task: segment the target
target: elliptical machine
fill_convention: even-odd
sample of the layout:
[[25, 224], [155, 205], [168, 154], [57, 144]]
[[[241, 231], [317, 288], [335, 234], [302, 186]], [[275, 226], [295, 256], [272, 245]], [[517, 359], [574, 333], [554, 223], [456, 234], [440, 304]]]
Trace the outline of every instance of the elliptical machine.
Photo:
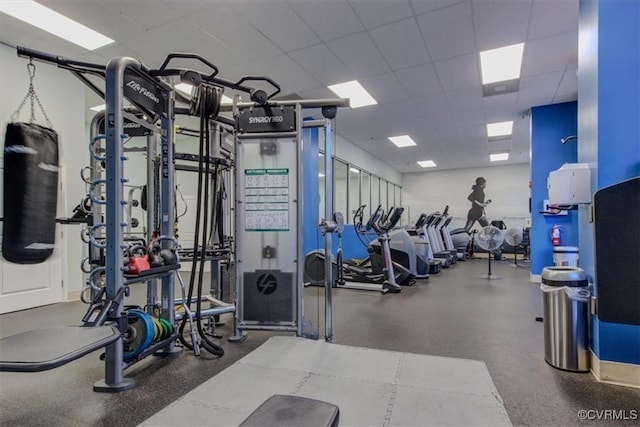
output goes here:
[[[370, 253], [370, 257], [357, 264], [344, 262], [342, 250], [342, 227], [337, 227], [335, 231], [338, 236], [338, 248], [337, 259], [333, 264], [335, 281], [332, 287], [362, 290], [368, 290], [377, 291], [385, 294], [389, 292], [400, 293], [402, 284], [411, 285], [415, 276], [408, 269], [392, 260], [388, 231], [398, 223], [404, 209], [400, 208], [393, 210], [392, 214], [385, 217], [381, 205], [369, 219], [366, 225], [362, 225], [362, 216], [366, 205], [362, 205], [357, 211], [354, 217], [354, 222], [357, 236], [361, 240], [361, 235], [373, 229], [378, 235], [382, 250], [382, 265], [381, 269], [376, 268], [378, 263], [374, 258], [379, 257], [374, 253]], [[305, 255], [304, 274], [305, 285], [324, 286], [324, 263], [325, 255], [323, 250], [314, 250]], [[363, 240], [363, 244], [368, 245]]]

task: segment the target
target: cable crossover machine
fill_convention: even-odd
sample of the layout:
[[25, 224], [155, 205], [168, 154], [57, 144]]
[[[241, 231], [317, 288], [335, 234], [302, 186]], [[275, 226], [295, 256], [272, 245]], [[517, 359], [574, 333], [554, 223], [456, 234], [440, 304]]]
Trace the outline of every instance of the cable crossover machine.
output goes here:
[[[150, 355], [172, 356], [189, 347], [198, 356], [201, 348], [222, 357], [224, 350], [208, 338], [201, 324], [202, 318], [234, 313], [234, 334], [229, 341], [243, 341], [248, 330], [282, 331], [317, 339], [318, 331], [303, 315], [303, 269], [302, 236], [304, 155], [310, 144], [303, 144], [303, 128], [320, 128], [324, 130], [326, 218], [332, 218], [331, 150], [334, 145], [334, 119], [338, 108], [350, 105], [347, 99], [275, 100], [281, 86], [266, 76], [246, 76], [234, 82], [218, 77], [218, 67], [195, 53], [170, 53], [158, 69], [150, 69], [134, 58], [114, 58], [105, 65], [77, 61], [18, 46], [17, 55], [68, 70], [105, 100], [105, 111], [95, 116], [90, 127], [90, 166], [81, 174], [89, 193], [78, 209], [87, 214], [82, 220], [64, 219], [57, 222], [86, 224], [81, 234], [89, 252], [81, 267], [87, 278], [82, 297], [89, 306], [80, 326], [57, 327], [21, 333], [0, 340], [0, 371], [35, 372], [56, 368], [104, 347], [105, 377], [92, 387], [98, 392], [120, 392], [135, 386], [134, 380], [123, 375], [126, 369]], [[141, 243], [127, 236], [132, 220], [125, 190], [126, 140], [133, 136], [146, 136], [147, 183], [143, 190], [147, 213], [147, 234]], [[193, 249], [184, 251], [177, 236], [175, 171], [180, 168], [198, 173], [198, 197]], [[233, 267], [236, 280], [233, 304], [215, 300], [216, 307], [201, 309], [203, 265], [207, 260]], [[175, 153], [175, 115], [199, 116], [199, 155]], [[331, 234], [338, 225], [328, 219], [320, 223], [326, 241], [325, 340], [332, 341], [331, 292]], [[140, 308], [125, 305], [132, 285], [147, 283], [147, 305]], [[224, 88], [249, 94], [251, 102], [241, 102], [237, 95], [232, 106], [220, 106]], [[223, 178], [234, 181], [233, 198], [222, 211], [221, 192]], [[188, 292], [179, 271], [181, 259], [193, 262]], [[232, 135], [233, 145], [224, 156], [218, 145], [221, 128]], [[174, 66], [175, 61], [190, 61], [209, 68], [208, 73]], [[175, 81], [195, 86], [190, 98], [174, 90]], [[236, 224], [231, 236], [223, 236], [221, 221], [229, 216]], [[313, 109], [321, 111], [323, 119], [303, 120]], [[199, 166], [176, 166], [176, 160], [197, 161]], [[218, 231], [217, 243], [212, 247], [208, 243], [213, 232]], [[175, 297], [176, 278], [183, 295]], [[233, 118], [218, 115], [222, 112], [232, 112]], [[94, 81], [104, 80], [104, 91]], [[269, 86], [269, 92], [251, 85]], [[219, 271], [210, 272], [219, 281]], [[188, 337], [183, 336], [188, 325]]]

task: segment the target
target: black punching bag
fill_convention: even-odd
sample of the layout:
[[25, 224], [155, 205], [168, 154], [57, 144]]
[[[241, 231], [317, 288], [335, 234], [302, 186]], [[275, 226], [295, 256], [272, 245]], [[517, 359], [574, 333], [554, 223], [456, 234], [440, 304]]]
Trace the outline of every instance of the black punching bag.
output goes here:
[[21, 264], [34, 264], [43, 262], [50, 257], [54, 249], [55, 237], [57, 192], [58, 186], [58, 135], [54, 130], [32, 123], [8, 123], [6, 131], [4, 152], [3, 199], [4, 215], [2, 249], [3, 258], [11, 262]]

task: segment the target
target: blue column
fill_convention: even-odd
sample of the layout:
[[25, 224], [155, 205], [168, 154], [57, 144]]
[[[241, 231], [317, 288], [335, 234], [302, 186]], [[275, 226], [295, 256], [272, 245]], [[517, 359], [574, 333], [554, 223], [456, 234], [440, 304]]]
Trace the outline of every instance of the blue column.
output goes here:
[[571, 140], [565, 144], [561, 144], [561, 139], [577, 133], [577, 102], [571, 102], [531, 108], [531, 211], [532, 224], [531, 235], [531, 274], [539, 275], [544, 267], [553, 265], [553, 247], [551, 242], [550, 233], [553, 225], [561, 225], [561, 246], [578, 246], [578, 226], [577, 213], [570, 211], [567, 215], [549, 216], [539, 212], [545, 210], [542, 202], [548, 198], [547, 179], [550, 172], [559, 168], [566, 163], [575, 163], [577, 159], [576, 140]]
[[[579, 68], [579, 161], [592, 165], [592, 192], [640, 174], [640, 3], [636, 0], [581, 0], [579, 29], [580, 35]], [[595, 315], [592, 320], [592, 351], [601, 360], [640, 365], [640, 326], [601, 322]], [[595, 277], [593, 228], [585, 208], [580, 213], [580, 247], [582, 266], [590, 277]], [[598, 286], [597, 281], [593, 284], [597, 296]]]
[[318, 136], [319, 132], [318, 128], [303, 128], [303, 145], [304, 143], [303, 159], [305, 166], [305, 174], [303, 178], [303, 200], [304, 204], [303, 227], [303, 250], [304, 254], [316, 249], [324, 247], [323, 240], [318, 228], [320, 195], [318, 175], [319, 171], [318, 159], [319, 155], [318, 146]]

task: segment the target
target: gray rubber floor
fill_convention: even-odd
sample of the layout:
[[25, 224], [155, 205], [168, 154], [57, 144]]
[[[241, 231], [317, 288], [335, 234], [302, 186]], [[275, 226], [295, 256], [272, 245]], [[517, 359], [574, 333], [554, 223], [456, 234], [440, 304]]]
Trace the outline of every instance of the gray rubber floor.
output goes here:
[[[339, 289], [334, 294], [334, 343], [397, 352], [478, 360], [484, 361], [513, 425], [605, 425], [602, 421], [580, 421], [578, 410], [640, 410], [640, 390], [598, 383], [592, 375], [558, 371], [544, 362], [542, 324], [533, 320], [542, 314], [542, 297], [538, 286], [529, 282], [528, 268], [512, 268], [509, 261], [492, 263], [494, 272], [502, 280], [488, 281], [480, 278], [487, 270], [486, 258], [461, 263], [424, 282], [420, 282], [397, 295], [380, 295], [374, 292]], [[150, 357], [128, 369], [126, 374], [138, 383], [134, 389], [118, 394], [99, 394], [92, 391], [93, 383], [103, 378], [104, 368], [97, 352], [55, 370], [34, 374], [0, 373], [0, 425], [17, 426], [135, 426], [152, 416], [256, 349], [274, 334], [254, 332], [241, 344], [232, 344], [219, 339], [226, 352], [222, 358], [216, 358], [205, 353], [198, 358], [185, 351], [179, 357], [162, 359]], [[0, 316], [0, 337], [31, 329], [78, 323], [87, 308], [81, 303], [75, 301]], [[308, 288], [305, 292], [306, 317], [322, 325], [323, 301], [321, 288]], [[637, 425], [637, 420], [611, 422], [607, 425]], [[218, 330], [227, 337], [231, 329], [229, 324]], [[223, 396], [207, 396], [213, 406]], [[133, 296], [144, 295], [143, 288], [135, 288]], [[216, 420], [206, 420], [206, 424], [215, 426]], [[276, 381], [287, 381], [277, 376]]]
[[[337, 405], [340, 409], [340, 426], [414, 426], [465, 425], [490, 426], [511, 425], [501, 400], [483, 362], [361, 348], [291, 337], [272, 337], [259, 348], [146, 421], [143, 426], [167, 426], [181, 423], [191, 425], [206, 425], [208, 420], [215, 420], [216, 424], [226, 426], [238, 425], [269, 397], [275, 394], [293, 395], [315, 399]], [[312, 420], [307, 420], [308, 425], [315, 425]]]

